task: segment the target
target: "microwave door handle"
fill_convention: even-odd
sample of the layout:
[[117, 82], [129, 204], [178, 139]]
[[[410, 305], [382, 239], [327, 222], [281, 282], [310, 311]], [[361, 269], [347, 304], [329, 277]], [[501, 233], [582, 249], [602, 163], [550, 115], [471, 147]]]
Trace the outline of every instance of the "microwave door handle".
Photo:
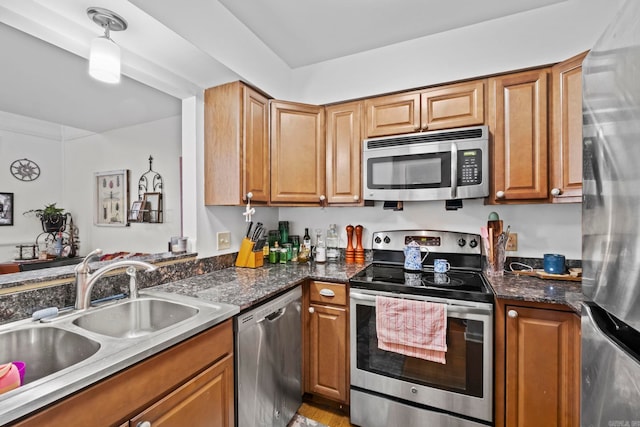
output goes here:
[[457, 159], [458, 153], [457, 145], [454, 141], [451, 144], [451, 199], [457, 199], [457, 187], [458, 163]]

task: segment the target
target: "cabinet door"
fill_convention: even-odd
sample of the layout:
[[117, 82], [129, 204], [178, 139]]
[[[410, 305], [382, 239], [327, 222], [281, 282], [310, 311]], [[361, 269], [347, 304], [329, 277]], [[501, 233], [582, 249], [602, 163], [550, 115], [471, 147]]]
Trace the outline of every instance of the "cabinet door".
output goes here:
[[421, 126], [420, 119], [420, 92], [410, 92], [373, 98], [365, 100], [366, 128], [366, 138], [373, 137], [398, 134], [415, 132], [419, 131]]
[[136, 427], [146, 422], [155, 427], [179, 427], [183, 426], [198, 427], [232, 427], [234, 423], [233, 354], [226, 357], [165, 397], [137, 416], [130, 421], [130, 427]]
[[421, 94], [421, 130], [435, 130], [484, 124], [484, 91], [485, 79], [469, 82], [445, 86], [426, 90]]
[[271, 106], [271, 199], [272, 203], [293, 204], [302, 204], [309, 203], [320, 204], [325, 198], [325, 178], [326, 174], [325, 151], [325, 132], [324, 107], [280, 101], [272, 101]]
[[579, 370], [575, 367], [580, 365], [579, 332], [580, 320], [574, 313], [506, 305], [506, 426], [531, 427], [577, 427], [579, 423]]
[[489, 124], [493, 136], [492, 165], [492, 192], [489, 202], [498, 203], [517, 201], [546, 201], [548, 196], [547, 113], [547, 82], [548, 68], [501, 76], [489, 79]]
[[243, 185], [242, 192], [243, 201], [246, 201], [246, 194], [252, 192], [252, 202], [268, 202], [270, 197], [269, 150], [269, 107], [267, 98], [247, 86], [243, 86], [243, 130], [242, 139], [243, 143], [242, 162]]
[[234, 82], [205, 90], [205, 141], [204, 148], [205, 182], [205, 205], [239, 205], [244, 203], [247, 192], [253, 192], [252, 202], [269, 202], [269, 164], [268, 101], [266, 97], [240, 82]]
[[362, 118], [363, 102], [352, 102], [350, 103], [329, 106], [325, 108], [327, 137], [326, 150], [327, 198], [328, 204], [360, 204], [362, 187], [361, 157], [362, 145]]
[[310, 304], [309, 341], [309, 370], [310, 392], [344, 403], [348, 402], [347, 368], [348, 369], [346, 348], [347, 342], [347, 329], [348, 325], [346, 308], [315, 304]]
[[553, 203], [570, 202], [580, 202], [582, 194], [582, 62], [586, 54], [586, 52], [552, 67], [552, 84], [550, 155], [550, 182], [552, 199]]

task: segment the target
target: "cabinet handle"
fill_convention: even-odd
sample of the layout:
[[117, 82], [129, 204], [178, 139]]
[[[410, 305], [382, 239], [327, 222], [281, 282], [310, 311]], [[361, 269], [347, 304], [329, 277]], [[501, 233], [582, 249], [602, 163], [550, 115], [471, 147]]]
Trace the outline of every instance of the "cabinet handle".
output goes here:
[[551, 191], [551, 195], [554, 197], [557, 197], [561, 194], [561, 190], [558, 188], [553, 188]]
[[354, 195], [353, 198], [354, 201], [358, 201], [359, 199], [359, 195]]
[[334, 291], [333, 290], [325, 288], [320, 290], [319, 294], [326, 297], [334, 297], [335, 295]]
[[151, 422], [147, 421], [142, 421], [138, 423], [137, 422], [136, 427], [152, 427], [152, 426]]
[[515, 310], [509, 310], [508, 312], [508, 316], [511, 318], [517, 318], [518, 316], [518, 312]]
[[313, 314], [315, 311], [316, 310], [312, 307], [309, 307], [308, 309], [309, 313]]
[[505, 196], [505, 192], [501, 190], [499, 191], [497, 191], [496, 196], [499, 199], [503, 199]]

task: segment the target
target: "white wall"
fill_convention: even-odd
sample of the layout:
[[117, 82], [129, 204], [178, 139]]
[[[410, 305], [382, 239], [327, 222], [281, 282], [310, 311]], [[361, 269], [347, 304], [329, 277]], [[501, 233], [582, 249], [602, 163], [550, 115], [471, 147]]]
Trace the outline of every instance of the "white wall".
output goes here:
[[[61, 127], [50, 123], [26, 118], [0, 111], [0, 192], [14, 193], [13, 226], [0, 226], [0, 263], [12, 260], [18, 256], [16, 244], [34, 244], [38, 235], [43, 230], [40, 221], [33, 215], [24, 216], [23, 212], [33, 209], [43, 208], [45, 204], [56, 203], [58, 207], [66, 207], [63, 202], [62, 176], [60, 172], [62, 168], [62, 146], [60, 141]], [[18, 180], [11, 175], [10, 166], [15, 160], [26, 158], [33, 161], [39, 166], [41, 173], [37, 180], [27, 182]]]
[[345, 227], [349, 224], [354, 225], [363, 225], [363, 247], [371, 248], [371, 233], [377, 231], [404, 229], [425, 229], [458, 231], [480, 234], [480, 227], [486, 225], [489, 212], [496, 211], [504, 222], [504, 228], [511, 224], [511, 231], [518, 234], [518, 251], [506, 253], [510, 256], [541, 258], [545, 252], [563, 253], [568, 259], [581, 259], [581, 204], [492, 206], [485, 206], [482, 200], [471, 199], [463, 201], [463, 208], [457, 211], [445, 211], [444, 201], [432, 202], [405, 202], [403, 211], [383, 210], [382, 203], [376, 202], [374, 207], [296, 208], [280, 208], [280, 220], [290, 220], [290, 234], [304, 234], [304, 227], [309, 227], [314, 241], [313, 229], [322, 228], [325, 234], [330, 223], [336, 223], [340, 234], [340, 246], [344, 248], [347, 241]]
[[[457, 29], [370, 51], [312, 65], [294, 70], [292, 84], [293, 101], [323, 104], [458, 80], [558, 62], [591, 48], [624, 1], [620, 0], [568, 0], [557, 4]], [[272, 96], [279, 97], [278, 91], [271, 91]]]
[[[65, 170], [64, 186], [66, 207], [73, 212], [74, 221], [79, 228], [80, 236], [81, 254], [85, 254], [98, 247], [106, 253], [121, 251], [157, 253], [167, 251], [167, 243], [171, 237], [180, 235], [180, 215], [179, 194], [180, 184], [179, 165], [181, 150], [181, 120], [179, 116], [167, 118], [72, 140], [64, 142]], [[129, 227], [94, 226], [94, 173], [123, 169], [129, 169], [130, 202], [138, 198], [137, 184], [140, 176], [149, 170], [148, 157], [153, 156], [153, 169], [162, 176], [164, 185], [163, 194], [164, 222], [159, 224], [141, 223], [131, 223]]]

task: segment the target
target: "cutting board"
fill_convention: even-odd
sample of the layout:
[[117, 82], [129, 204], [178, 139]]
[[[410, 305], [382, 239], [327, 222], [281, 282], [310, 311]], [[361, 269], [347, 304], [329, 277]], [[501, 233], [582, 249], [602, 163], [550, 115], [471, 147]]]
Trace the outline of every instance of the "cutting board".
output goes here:
[[573, 274], [554, 274], [546, 273], [544, 270], [540, 269], [539, 270], [527, 271], [512, 271], [517, 275], [524, 275], [537, 277], [543, 279], [559, 280], [570, 281], [574, 281], [578, 282], [582, 281], [581, 274], [581, 269], [569, 269], [573, 270]]

